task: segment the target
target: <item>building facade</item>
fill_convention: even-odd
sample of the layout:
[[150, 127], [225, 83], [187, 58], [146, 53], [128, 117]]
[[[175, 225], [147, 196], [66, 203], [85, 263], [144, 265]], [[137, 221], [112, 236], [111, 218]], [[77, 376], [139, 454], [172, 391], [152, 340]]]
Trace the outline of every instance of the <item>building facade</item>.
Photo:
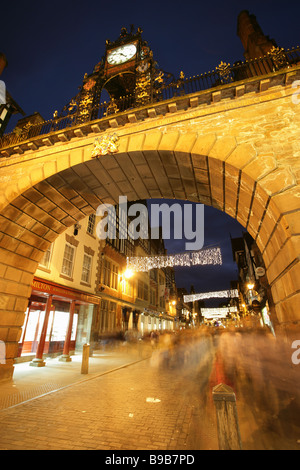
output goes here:
[[[97, 225], [101, 219], [92, 214], [63, 232], [49, 247], [39, 265], [32, 284], [32, 289], [19, 344], [18, 361], [32, 360], [31, 365], [44, 366], [43, 355], [61, 355], [61, 359], [67, 361], [75, 351], [81, 351], [84, 344], [88, 343], [95, 347], [108, 337], [124, 336], [126, 331], [131, 330], [138, 332], [140, 336], [146, 335], [153, 330], [174, 330], [176, 309], [174, 303], [174, 275], [167, 269], [167, 273], [162, 269], [129, 274], [127, 268], [127, 256], [146, 256], [165, 252], [162, 239], [153, 241], [146, 239], [133, 240], [129, 232], [127, 239], [118, 237], [101, 239], [97, 236]], [[117, 226], [122, 227], [117, 208]]]
[[233, 258], [237, 265], [239, 274], [238, 280], [236, 286], [239, 292], [239, 303], [240, 315], [245, 316], [250, 315], [255, 316], [260, 319], [264, 324], [269, 325], [273, 331], [273, 322], [275, 321], [274, 304], [269, 284], [267, 279], [265, 266], [258, 246], [249, 234], [245, 232], [242, 237], [231, 239]]

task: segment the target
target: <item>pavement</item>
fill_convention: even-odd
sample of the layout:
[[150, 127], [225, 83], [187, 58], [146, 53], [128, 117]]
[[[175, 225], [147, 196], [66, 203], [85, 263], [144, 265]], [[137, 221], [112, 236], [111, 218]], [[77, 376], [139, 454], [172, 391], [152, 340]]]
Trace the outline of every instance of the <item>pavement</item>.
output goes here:
[[46, 394], [52, 393], [75, 384], [83, 382], [130, 365], [142, 360], [152, 355], [150, 349], [141, 351], [135, 347], [127, 346], [113, 349], [105, 349], [94, 351], [92, 357], [89, 358], [88, 374], [81, 374], [82, 354], [80, 353], [71, 356], [72, 362], [60, 362], [58, 357], [48, 357], [44, 359], [46, 362], [46, 367], [34, 367], [30, 366], [30, 361], [17, 363], [16, 362], [12, 381], [7, 381], [0, 383], [0, 410], [6, 409], [23, 403]]
[[66, 363], [60, 362], [58, 358], [46, 359], [46, 366], [42, 368], [31, 367], [28, 363], [16, 364], [13, 381], [0, 384], [0, 450], [165, 450], [218, 449], [216, 419], [213, 407], [208, 407], [199, 398], [198, 369], [160, 368], [151, 347], [126, 347], [113, 350], [96, 351], [89, 359], [89, 370], [87, 375], [81, 375], [81, 355], [72, 356], [72, 362]]
[[[69, 363], [60, 362], [57, 358], [46, 359], [46, 366], [42, 368], [31, 367], [28, 363], [16, 364], [13, 381], [0, 383], [0, 450], [133, 450], [176, 450], [187, 451], [219, 449], [216, 412], [212, 397], [212, 387], [225, 379], [213, 352], [209, 353], [205, 362], [200, 362], [191, 349], [187, 362], [181, 360], [166, 364], [157, 362], [157, 354], [150, 347], [138, 348], [133, 346], [109, 350], [98, 350], [90, 357], [88, 374], [81, 374], [81, 354], [76, 354]], [[300, 403], [297, 396], [293, 396], [281, 387], [274, 391], [270, 384], [256, 392], [253, 388], [254, 382], [241, 377], [232, 383], [237, 399], [237, 411], [243, 450], [300, 450]]]

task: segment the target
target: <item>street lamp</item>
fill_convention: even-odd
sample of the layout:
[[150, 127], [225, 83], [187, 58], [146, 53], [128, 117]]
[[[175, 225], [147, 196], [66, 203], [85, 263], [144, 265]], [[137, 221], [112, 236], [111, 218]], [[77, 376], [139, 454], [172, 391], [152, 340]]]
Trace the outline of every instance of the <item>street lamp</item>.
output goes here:
[[123, 275], [125, 279], [129, 279], [134, 275], [134, 271], [132, 269], [128, 268], [127, 268], [123, 274]]

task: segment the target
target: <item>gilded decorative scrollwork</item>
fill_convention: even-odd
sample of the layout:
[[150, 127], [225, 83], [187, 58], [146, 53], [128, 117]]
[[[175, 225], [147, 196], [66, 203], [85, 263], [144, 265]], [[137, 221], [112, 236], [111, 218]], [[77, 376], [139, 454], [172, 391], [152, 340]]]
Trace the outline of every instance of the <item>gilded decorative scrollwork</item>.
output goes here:
[[91, 154], [93, 158], [97, 158], [97, 157], [116, 153], [118, 152], [118, 148], [119, 144], [118, 143], [119, 138], [115, 133], [113, 134], [105, 135], [101, 137], [95, 139], [94, 144], [94, 146]]
[[231, 74], [231, 67], [229, 62], [228, 64], [222, 61], [221, 62], [216, 68], [216, 72], [218, 72], [220, 79], [221, 84], [228, 83], [234, 80]]
[[115, 99], [113, 98], [112, 98], [108, 105], [108, 106], [105, 113], [104, 112], [104, 116], [113, 115], [111, 114], [116, 114], [119, 110], [118, 106]]
[[289, 65], [286, 54], [283, 48], [281, 48], [273, 46], [269, 53], [268, 54], [271, 58], [273, 62], [274, 66], [274, 71], [278, 70], [281, 68], [288, 67]]

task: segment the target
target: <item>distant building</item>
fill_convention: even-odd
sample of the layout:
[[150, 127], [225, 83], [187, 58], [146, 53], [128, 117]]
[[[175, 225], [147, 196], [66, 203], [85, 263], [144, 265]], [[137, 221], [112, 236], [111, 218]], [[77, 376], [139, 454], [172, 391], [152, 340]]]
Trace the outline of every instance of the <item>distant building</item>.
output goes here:
[[[24, 111], [20, 107], [13, 99], [6, 89], [6, 85], [3, 81], [1, 90], [3, 93], [5, 100], [4, 104], [1, 99], [0, 104], [0, 137], [2, 136], [12, 115], [20, 113], [25, 115]], [[5, 54], [0, 52], [0, 76], [4, 70], [7, 66], [8, 63]]]
[[270, 288], [266, 275], [266, 271], [262, 256], [257, 245], [251, 236], [246, 231], [241, 238], [231, 238], [233, 258], [237, 265], [239, 274], [238, 281], [235, 287], [237, 287], [239, 292], [240, 312], [242, 314], [252, 313], [261, 317], [265, 324], [268, 324], [270, 319], [273, 320], [274, 316], [273, 313], [274, 305]]

